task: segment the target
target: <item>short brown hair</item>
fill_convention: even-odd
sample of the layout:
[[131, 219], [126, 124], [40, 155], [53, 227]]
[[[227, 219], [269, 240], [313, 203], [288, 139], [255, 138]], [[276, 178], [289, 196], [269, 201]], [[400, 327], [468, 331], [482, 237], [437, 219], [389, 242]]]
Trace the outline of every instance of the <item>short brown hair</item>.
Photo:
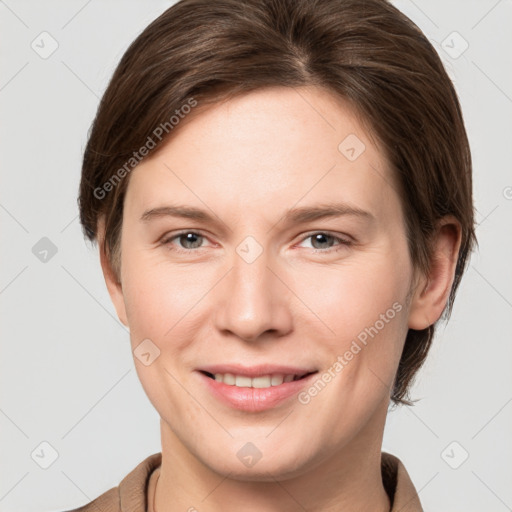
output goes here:
[[[399, 186], [411, 259], [415, 267], [426, 273], [429, 269], [432, 236], [441, 217], [451, 214], [461, 223], [462, 239], [453, 283], [444, 316], [450, 317], [457, 288], [476, 240], [473, 210], [471, 156], [457, 94], [435, 50], [417, 26], [386, 0], [181, 0], [152, 22], [133, 42], [123, 56], [101, 100], [85, 149], [78, 202], [84, 235], [92, 242], [96, 239], [99, 219], [106, 221], [103, 248], [119, 281], [120, 275], [120, 238], [124, 198], [134, 154], [153, 137], [157, 126], [168, 126], [159, 146], [173, 134], [168, 120], [192, 99], [202, 104], [268, 86], [320, 86], [343, 98], [355, 107], [362, 120], [381, 145]], [[409, 329], [391, 397], [395, 403], [408, 403], [408, 389], [413, 377], [424, 361], [434, 334], [434, 324], [423, 330]]]

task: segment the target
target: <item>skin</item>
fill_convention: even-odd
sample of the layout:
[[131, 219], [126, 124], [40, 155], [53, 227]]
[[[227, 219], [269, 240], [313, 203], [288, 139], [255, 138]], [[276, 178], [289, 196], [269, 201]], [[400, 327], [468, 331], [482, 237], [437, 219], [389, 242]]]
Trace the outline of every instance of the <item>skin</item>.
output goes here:
[[[408, 251], [401, 203], [383, 152], [344, 101], [317, 87], [293, 88], [264, 88], [190, 113], [156, 154], [143, 160], [131, 174], [124, 205], [121, 245], [121, 274], [119, 283], [101, 249], [100, 254], [106, 283], [120, 320], [130, 328], [132, 350], [149, 337], [161, 353], [148, 367], [135, 358], [136, 371], [149, 398], [161, 417], [162, 466], [154, 498], [157, 512], [196, 511], [289, 511], [390, 510], [390, 503], [382, 484], [380, 471], [381, 443], [392, 385], [408, 328], [423, 329], [438, 320], [448, 300], [460, 243], [460, 226], [454, 218], [446, 217], [440, 224], [430, 275], [421, 275], [414, 270]], [[195, 369], [208, 364], [239, 363], [249, 366], [267, 362], [317, 368], [322, 375], [364, 330], [374, 323], [397, 302], [402, 308], [307, 405], [293, 398], [271, 409], [257, 413], [239, 411], [220, 402], [207, 390]], [[287, 224], [281, 219], [289, 208], [322, 204], [328, 201], [344, 202], [372, 213], [374, 221], [351, 215]], [[178, 203], [207, 210], [218, 224], [168, 216], [141, 222], [140, 217], [147, 209]], [[352, 162], [337, 149], [348, 134], [355, 134], [367, 148]], [[263, 252], [250, 264], [235, 251], [248, 235], [257, 240]], [[252, 468], [241, 463], [236, 452], [249, 441], [263, 454]], [[161, 244], [183, 229], [202, 235], [191, 241], [179, 236]], [[327, 235], [352, 240], [352, 246], [344, 245]], [[310, 236], [326, 232], [325, 238]]]

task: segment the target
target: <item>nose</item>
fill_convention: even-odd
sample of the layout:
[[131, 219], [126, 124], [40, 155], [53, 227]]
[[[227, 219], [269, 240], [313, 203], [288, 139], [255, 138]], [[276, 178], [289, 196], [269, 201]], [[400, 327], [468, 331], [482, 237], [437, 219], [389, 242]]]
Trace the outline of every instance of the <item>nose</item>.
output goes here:
[[286, 286], [286, 277], [280, 274], [276, 262], [271, 260], [267, 251], [263, 251], [253, 262], [246, 259], [235, 252], [232, 261], [232, 268], [223, 280], [222, 286], [219, 291], [222, 296], [217, 298], [217, 305], [216, 318], [217, 328], [225, 335], [229, 333], [248, 342], [255, 342], [270, 338], [274, 339], [283, 336], [292, 330], [292, 317], [290, 309], [291, 292]]

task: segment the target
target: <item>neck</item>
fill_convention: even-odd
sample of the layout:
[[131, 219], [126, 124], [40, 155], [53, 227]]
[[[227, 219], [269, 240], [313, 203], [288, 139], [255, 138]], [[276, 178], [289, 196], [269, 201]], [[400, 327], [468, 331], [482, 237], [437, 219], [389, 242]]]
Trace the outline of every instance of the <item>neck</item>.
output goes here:
[[212, 512], [237, 512], [241, 510], [248, 512], [295, 512], [299, 510], [314, 510], [318, 512], [336, 512], [344, 510], [371, 510], [377, 512], [389, 512], [391, 508], [389, 498], [383, 486], [381, 472], [381, 446], [385, 414], [380, 425], [373, 421], [348, 445], [324, 458], [314, 466], [292, 478], [280, 479], [269, 474], [265, 481], [246, 481], [230, 478], [229, 474], [219, 474], [204, 464], [181, 443], [165, 421], [161, 419], [162, 453], [162, 462], [155, 495], [154, 512], [201, 512], [205, 510]]

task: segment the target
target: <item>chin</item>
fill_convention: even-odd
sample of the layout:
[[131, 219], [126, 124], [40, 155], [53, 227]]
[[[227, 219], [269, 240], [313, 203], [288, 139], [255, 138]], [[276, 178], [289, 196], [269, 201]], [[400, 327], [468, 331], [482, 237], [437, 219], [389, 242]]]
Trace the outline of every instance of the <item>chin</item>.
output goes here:
[[294, 443], [294, 446], [287, 446], [285, 450], [282, 444], [278, 446], [266, 440], [256, 443], [235, 441], [229, 446], [219, 447], [218, 453], [210, 452], [201, 457], [202, 453], [197, 453], [198, 458], [208, 467], [215, 472], [235, 480], [261, 482], [275, 482], [275, 480], [287, 480], [303, 474], [315, 466], [314, 459], [321, 459], [304, 451], [305, 441], [301, 443]]
[[258, 482], [274, 482], [277, 480], [286, 480], [296, 477], [305, 472], [305, 467], [301, 464], [298, 468], [296, 463], [270, 462], [265, 462], [261, 460], [252, 467], [245, 467], [241, 464], [236, 462], [228, 461], [224, 464], [218, 465], [219, 464], [209, 465], [210, 469], [221, 475], [229, 476], [230, 479], [241, 481]]

